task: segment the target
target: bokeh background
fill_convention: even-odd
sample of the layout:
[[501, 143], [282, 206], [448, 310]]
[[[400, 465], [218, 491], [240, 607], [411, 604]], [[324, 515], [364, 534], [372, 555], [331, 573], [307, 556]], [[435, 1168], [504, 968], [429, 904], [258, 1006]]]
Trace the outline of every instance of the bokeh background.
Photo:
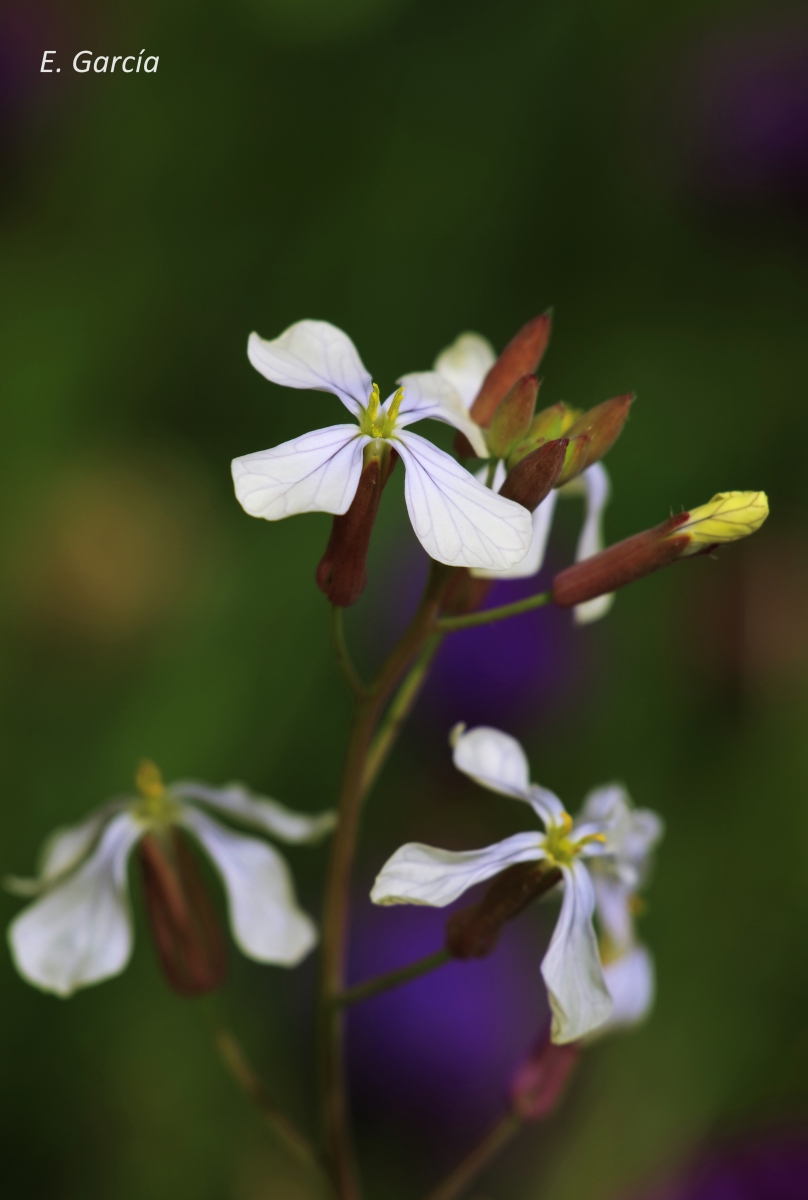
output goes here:
[[[0, 11], [0, 539], [1, 871], [26, 873], [46, 832], [126, 788], [141, 755], [157, 759], [168, 777], [239, 778], [302, 809], [333, 802], [349, 702], [330, 660], [326, 604], [312, 580], [330, 523], [319, 514], [272, 526], [246, 517], [232, 497], [228, 460], [341, 418], [336, 399], [275, 389], [249, 368], [244, 348], [250, 329], [271, 337], [304, 315], [328, 319], [349, 331], [384, 392], [400, 372], [424, 368], [463, 329], [482, 331], [500, 348], [522, 322], [552, 303], [557, 325], [543, 368], [543, 399], [585, 406], [636, 388], [632, 421], [607, 461], [615, 487], [606, 527], [612, 541], [729, 488], [766, 488], [774, 513], [762, 534], [719, 558], [674, 568], [625, 591], [603, 623], [580, 631], [553, 611], [449, 642], [412, 724], [375, 790], [362, 842], [355, 901], [354, 977], [405, 961], [440, 945], [442, 921], [430, 912], [372, 912], [366, 895], [376, 869], [403, 838], [474, 847], [520, 828], [521, 811], [452, 775], [445, 738], [456, 719], [497, 723], [523, 737], [537, 777], [575, 808], [591, 785], [620, 778], [669, 825], [641, 929], [658, 959], [659, 1001], [648, 1025], [590, 1051], [560, 1113], [526, 1133], [474, 1193], [501, 1200], [805, 1196], [808, 1083], [808, 573], [805, 477], [808, 284], [808, 22], [803, 8], [756, 0], [568, 0], [263, 0], [135, 5], [6, 0]], [[291, 974], [232, 958], [231, 982], [216, 1001], [180, 1002], [162, 983], [132, 872], [138, 944], [126, 974], [65, 1002], [34, 992], [0, 954], [0, 1130], [3, 1197], [72, 1200], [304, 1200], [307, 1181], [275, 1146], [212, 1052], [211, 1029], [220, 1015], [236, 1029], [277, 1097], [303, 1123], [313, 1122], [310, 1023], [314, 962]], [[355, 1012], [350, 1032], [356, 1118], [370, 1196], [404, 1200], [427, 1188], [499, 1111], [505, 1084], [545, 1019], [537, 966], [552, 915], [540, 908], [513, 924], [490, 960], [445, 971]], [[358, 659], [369, 669], [405, 619], [424, 567], [394, 477], [374, 539], [370, 588], [347, 621]], [[75, 75], [74, 53], [139, 53], [159, 54], [157, 75]], [[290, 853], [304, 904], [316, 912], [325, 858], [324, 848]], [[581, 512], [564, 504], [550, 554], [556, 565], [570, 560]], [[39, 75], [42, 50], [55, 49], [61, 74]], [[2, 897], [6, 922], [20, 902]]]

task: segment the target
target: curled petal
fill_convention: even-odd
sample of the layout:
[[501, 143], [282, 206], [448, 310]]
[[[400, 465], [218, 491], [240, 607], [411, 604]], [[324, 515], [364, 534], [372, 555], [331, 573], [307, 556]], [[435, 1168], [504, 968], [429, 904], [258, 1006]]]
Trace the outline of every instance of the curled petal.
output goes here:
[[445, 377], [453, 385], [466, 409], [470, 409], [488, 372], [496, 360], [496, 355], [490, 343], [481, 335], [473, 333], [464, 333], [438, 355], [434, 365], [434, 370]]
[[522, 560], [529, 549], [532, 535], [531, 515], [519, 505], [501, 498], [477, 482], [475, 478], [448, 455], [418, 435], [403, 430], [393, 441], [406, 465], [405, 497], [409, 514], [417, 537], [432, 558], [452, 566], [494, 569], [505, 569]]
[[512, 579], [532, 577], [538, 573], [543, 565], [558, 494], [556, 490], [551, 490], [545, 498], [532, 513], [532, 523], [533, 529], [531, 547], [524, 559], [513, 567], [506, 571], [498, 572], [474, 571], [474, 576]]
[[450, 425], [464, 433], [478, 457], [487, 458], [489, 453], [484, 436], [480, 428], [470, 417], [456, 389], [443, 374], [433, 371], [405, 375], [398, 381], [405, 389], [398, 416], [397, 426], [405, 427], [417, 421], [429, 418], [438, 420]]
[[[576, 563], [594, 556], [603, 549], [603, 513], [611, 492], [609, 477], [602, 463], [597, 462], [585, 470], [578, 480], [573, 481], [573, 487], [580, 482], [585, 492], [586, 502], [586, 512], [576, 551]], [[591, 623], [605, 615], [613, 605], [614, 593], [608, 593], [575, 606], [574, 619], [577, 624]]]
[[336, 823], [336, 813], [329, 811], [311, 815], [293, 811], [275, 800], [251, 794], [247, 788], [237, 782], [218, 789], [195, 781], [182, 781], [171, 786], [170, 791], [176, 797], [200, 801], [252, 827], [277, 837], [286, 843], [310, 843], [318, 841], [333, 829]]
[[7, 877], [4, 881], [5, 889], [17, 895], [26, 896], [36, 895], [50, 887], [61, 877], [69, 873], [87, 856], [103, 828], [112, 817], [126, 807], [128, 801], [122, 799], [109, 802], [93, 812], [83, 821], [73, 826], [58, 829], [52, 833], [43, 846], [39, 856], [37, 876], [33, 878]]
[[67, 997], [80, 987], [99, 982], [121, 972], [131, 956], [133, 937], [126, 883], [126, 864], [132, 847], [142, 834], [142, 827], [125, 811], [108, 824], [94, 852], [73, 874], [19, 914], [9, 928], [9, 940], [15, 964], [24, 979], [43, 990]]
[[564, 890], [560, 914], [541, 968], [548, 991], [553, 1016], [551, 1036], [553, 1043], [562, 1044], [577, 1040], [604, 1023], [611, 1012], [612, 1001], [604, 979], [592, 919], [595, 903], [594, 889], [587, 869], [579, 860], [563, 868]]
[[543, 836], [535, 833], [520, 833], [481, 850], [454, 852], [415, 843], [405, 844], [388, 860], [377, 877], [371, 892], [371, 900], [377, 905], [416, 904], [443, 907], [451, 903], [470, 888], [516, 864], [544, 859]]
[[316, 944], [317, 935], [313, 920], [298, 907], [289, 870], [284, 860], [272, 847], [257, 839], [232, 832], [189, 806], [183, 810], [180, 820], [200, 841], [218, 869], [227, 893], [231, 929], [235, 940], [246, 956], [258, 961], [294, 967]]
[[363, 448], [370, 439], [361, 435], [356, 425], [337, 425], [313, 431], [268, 450], [239, 457], [232, 461], [232, 473], [237, 500], [249, 515], [273, 521], [301, 513], [318, 511], [341, 515], [348, 510], [356, 492], [362, 470]]
[[248, 339], [248, 356], [252, 365], [270, 381], [287, 387], [325, 391], [335, 393], [356, 417], [366, 405], [372, 388], [372, 379], [362, 362], [352, 341], [344, 332], [327, 322], [312, 320], [303, 320], [292, 325], [276, 339], [264, 340], [253, 332]]
[[530, 791], [529, 766], [524, 750], [515, 738], [495, 728], [482, 726], [460, 733], [454, 740], [453, 760], [455, 766], [484, 787], [499, 793], [526, 799]]
[[626, 953], [604, 965], [603, 972], [613, 1003], [612, 1011], [607, 1021], [596, 1030], [594, 1036], [619, 1028], [631, 1027], [639, 1023], [647, 1017], [653, 1005], [655, 994], [655, 974], [653, 960], [648, 950], [643, 945], [636, 945]]
[[553, 792], [536, 784], [531, 784], [529, 794], [525, 797], [547, 828], [553, 825], [561, 823], [566, 815], [566, 811], [562, 802]]

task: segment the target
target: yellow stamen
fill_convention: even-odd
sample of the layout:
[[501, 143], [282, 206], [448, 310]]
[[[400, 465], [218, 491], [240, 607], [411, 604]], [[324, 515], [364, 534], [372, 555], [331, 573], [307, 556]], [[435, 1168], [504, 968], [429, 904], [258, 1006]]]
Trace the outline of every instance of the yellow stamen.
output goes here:
[[399, 410], [405, 394], [405, 388], [402, 386], [397, 389], [390, 407], [387, 414], [387, 422], [393, 423], [397, 418]]
[[374, 422], [379, 410], [380, 404], [380, 391], [378, 386], [374, 381], [368, 403], [368, 407], [367, 411], [370, 421]]
[[149, 760], [142, 760], [137, 769], [135, 779], [137, 788], [143, 798], [147, 800], [156, 799], [164, 794], [165, 788], [159, 768]]

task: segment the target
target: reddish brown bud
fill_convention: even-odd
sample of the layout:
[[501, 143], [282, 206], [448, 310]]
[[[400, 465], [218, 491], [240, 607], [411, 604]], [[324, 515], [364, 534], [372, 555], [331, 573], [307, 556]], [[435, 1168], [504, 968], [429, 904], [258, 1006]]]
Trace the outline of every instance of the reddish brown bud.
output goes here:
[[565, 1092], [572, 1072], [581, 1054], [576, 1043], [557, 1045], [550, 1041], [547, 1033], [537, 1044], [530, 1056], [519, 1068], [512, 1079], [509, 1089], [511, 1110], [524, 1120], [539, 1120], [545, 1117], [557, 1104]]
[[553, 600], [559, 606], [570, 607], [618, 589], [677, 560], [690, 544], [691, 536], [684, 534], [676, 537], [673, 532], [688, 520], [690, 514], [684, 513], [673, 517], [655, 528], [630, 537], [562, 571], [553, 581]]
[[328, 544], [316, 572], [316, 580], [319, 587], [333, 604], [340, 607], [349, 607], [359, 599], [367, 583], [367, 556], [382, 492], [398, 458], [397, 452], [393, 451], [388, 455], [370, 457], [363, 469], [355, 496], [347, 513], [334, 517]]
[[535, 373], [548, 344], [551, 330], [551, 313], [547, 312], [535, 318], [523, 326], [503, 351], [488, 372], [470, 411], [472, 419], [485, 429], [490, 425], [496, 409], [517, 381], [524, 375]]
[[528, 374], [521, 377], [508, 393], [498, 407], [492, 419], [486, 438], [492, 456], [505, 459], [511, 451], [525, 436], [530, 428], [534, 414], [539, 383], [535, 375]]
[[536, 898], [548, 891], [561, 880], [560, 869], [548, 867], [544, 860], [516, 865], [508, 868], [494, 879], [479, 902], [454, 914], [446, 924], [446, 947], [454, 958], [465, 959], [485, 956], [493, 950], [503, 924], [517, 915]]
[[571, 440], [581, 435], [586, 435], [589, 439], [587, 451], [580, 461], [565, 468], [560, 482], [565, 483], [605, 455], [620, 435], [628, 417], [630, 408], [635, 398], [633, 394], [625, 394], [606, 401], [581, 415], [567, 431], [567, 435]]
[[226, 974], [226, 951], [218, 920], [191, 852], [182, 834], [173, 828], [165, 843], [152, 833], [141, 839], [138, 848], [147, 911], [158, 955], [165, 975], [172, 988], [182, 996], [197, 996], [214, 990], [223, 984]]
[[590, 452], [591, 438], [588, 433], [580, 433], [570, 440], [563, 467], [558, 480], [557, 486], [561, 486], [581, 473], [588, 464]]
[[509, 473], [500, 491], [500, 496], [515, 501], [532, 512], [541, 502], [556, 484], [564, 464], [569, 441], [564, 437], [543, 444], [520, 460]]

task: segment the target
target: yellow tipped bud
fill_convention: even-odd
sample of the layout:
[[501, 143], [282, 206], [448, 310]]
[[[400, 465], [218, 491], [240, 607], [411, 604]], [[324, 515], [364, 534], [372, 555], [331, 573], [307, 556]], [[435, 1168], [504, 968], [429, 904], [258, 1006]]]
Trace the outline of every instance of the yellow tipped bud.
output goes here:
[[149, 760], [143, 760], [138, 766], [135, 777], [136, 785], [139, 792], [144, 799], [153, 799], [162, 795], [165, 789], [161, 773], [158, 767]]
[[690, 511], [686, 520], [670, 535], [678, 537], [686, 534], [690, 540], [682, 556], [696, 554], [716, 545], [736, 541], [757, 531], [769, 514], [768, 498], [764, 492], [733, 491], [717, 494], [709, 503]]

